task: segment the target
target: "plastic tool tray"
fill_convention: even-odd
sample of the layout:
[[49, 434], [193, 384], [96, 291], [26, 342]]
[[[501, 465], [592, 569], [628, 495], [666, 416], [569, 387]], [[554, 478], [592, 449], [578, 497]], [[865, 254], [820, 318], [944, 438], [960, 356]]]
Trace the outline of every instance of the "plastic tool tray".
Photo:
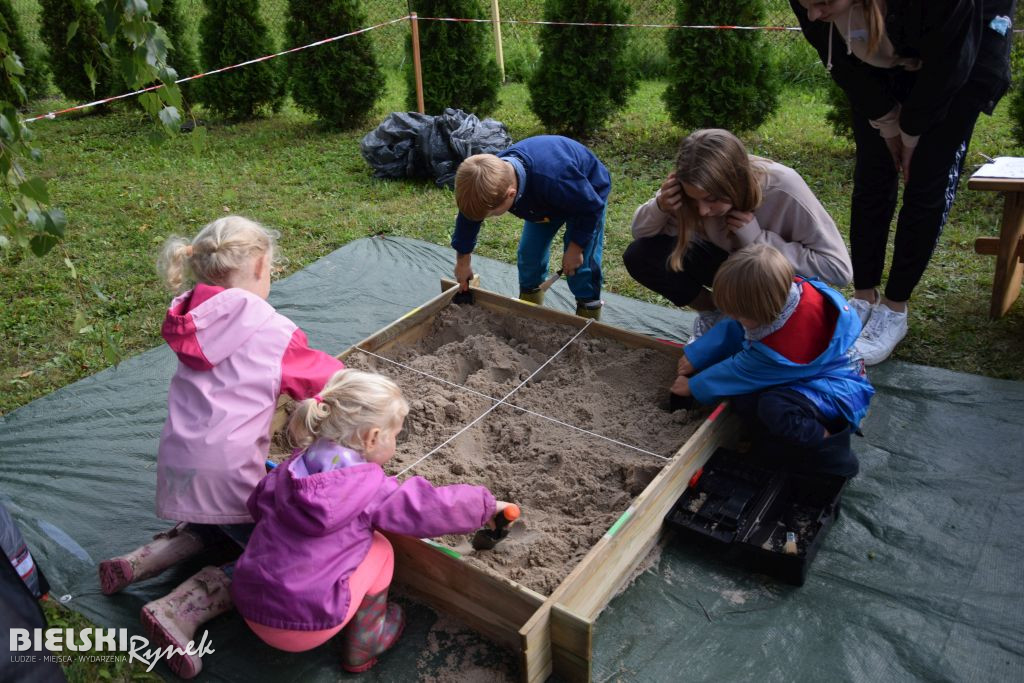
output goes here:
[[[666, 517], [666, 522], [683, 534], [705, 540], [711, 545], [721, 547], [725, 555], [753, 569], [796, 585], [803, 585], [810, 564], [838, 513], [841, 493], [847, 479], [836, 475], [808, 474], [772, 470], [757, 466], [752, 459], [720, 447], [691, 481], [690, 485]], [[795, 544], [786, 542], [788, 533]]]

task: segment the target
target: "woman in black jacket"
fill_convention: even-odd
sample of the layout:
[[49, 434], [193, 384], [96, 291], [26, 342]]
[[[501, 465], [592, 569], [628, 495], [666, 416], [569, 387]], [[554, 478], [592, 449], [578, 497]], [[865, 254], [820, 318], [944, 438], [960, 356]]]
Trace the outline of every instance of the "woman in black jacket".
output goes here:
[[[844, 90], [852, 108], [856, 155], [850, 229], [855, 295], [851, 302], [865, 326], [856, 346], [869, 365], [884, 361], [907, 332], [907, 302], [927, 266], [950, 209], [978, 113], [990, 114], [1010, 83], [1009, 58], [1015, 0], [790, 0], [806, 39], [815, 47], [836, 83]], [[903, 201], [897, 221], [893, 257], [883, 296], [880, 292], [890, 224], [896, 207], [899, 175], [904, 179]]]

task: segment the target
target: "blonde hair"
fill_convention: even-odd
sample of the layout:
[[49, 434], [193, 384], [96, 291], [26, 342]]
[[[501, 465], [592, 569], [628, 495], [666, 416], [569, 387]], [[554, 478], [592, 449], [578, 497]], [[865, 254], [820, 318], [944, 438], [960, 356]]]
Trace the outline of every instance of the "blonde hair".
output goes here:
[[256, 222], [240, 216], [226, 216], [207, 224], [190, 242], [179, 236], [169, 237], [157, 261], [158, 271], [169, 289], [175, 292], [183, 291], [192, 280], [212, 285], [227, 286], [233, 273], [245, 267], [264, 254], [268, 254], [272, 264], [276, 256], [276, 242], [280, 235], [277, 231], [265, 228]]
[[877, 49], [885, 32], [885, 22], [883, 10], [880, 3], [875, 0], [861, 0], [868, 28], [868, 35], [867, 54], [871, 56]]
[[784, 255], [772, 246], [765, 244], [751, 244], [731, 254], [719, 268], [713, 281], [712, 296], [715, 306], [731, 318], [747, 318], [761, 325], [769, 324], [780, 315], [786, 303], [794, 276], [794, 267]]
[[301, 401], [292, 415], [288, 428], [291, 444], [303, 449], [319, 438], [325, 438], [355, 450], [362, 449], [362, 439], [372, 428], [378, 428], [385, 432], [396, 431], [410, 409], [397, 384], [380, 374], [351, 369], [336, 372], [316, 397]]
[[502, 204], [515, 181], [515, 171], [511, 165], [492, 154], [478, 154], [469, 157], [462, 162], [457, 170], [455, 180], [455, 195], [458, 208], [468, 219], [482, 222], [490, 211]]
[[[762, 202], [766, 160], [749, 155], [742, 142], [729, 131], [722, 129], [701, 129], [693, 132], [682, 141], [677, 155], [675, 173], [678, 182], [692, 185], [718, 199], [726, 201], [736, 210], [748, 212], [755, 210]], [[682, 207], [677, 216], [679, 230], [676, 244], [668, 259], [670, 270], [681, 271], [683, 258], [691, 237], [702, 225], [696, 202], [683, 192]]]

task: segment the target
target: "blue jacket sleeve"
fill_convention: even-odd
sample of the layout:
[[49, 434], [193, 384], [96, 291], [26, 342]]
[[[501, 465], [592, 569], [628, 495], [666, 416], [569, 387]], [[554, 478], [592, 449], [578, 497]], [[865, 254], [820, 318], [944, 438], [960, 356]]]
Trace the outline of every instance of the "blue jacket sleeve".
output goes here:
[[743, 343], [745, 335], [742, 325], [730, 318], [724, 318], [698, 339], [684, 347], [684, 354], [697, 371], [707, 368], [743, 350]]
[[456, 218], [455, 227], [451, 241], [451, 246], [460, 254], [472, 253], [474, 251], [478, 234], [482, 225], [482, 221], [478, 222], [472, 221], [459, 212]]
[[692, 395], [701, 403], [711, 403], [723, 398], [751, 393], [772, 387], [793, 384], [821, 375], [821, 368], [813, 364], [804, 365], [790, 364], [785, 367], [785, 373], [780, 372], [784, 361], [773, 359], [762, 349], [755, 347], [749, 347], [725, 360], [702, 371], [690, 378], [689, 385]]

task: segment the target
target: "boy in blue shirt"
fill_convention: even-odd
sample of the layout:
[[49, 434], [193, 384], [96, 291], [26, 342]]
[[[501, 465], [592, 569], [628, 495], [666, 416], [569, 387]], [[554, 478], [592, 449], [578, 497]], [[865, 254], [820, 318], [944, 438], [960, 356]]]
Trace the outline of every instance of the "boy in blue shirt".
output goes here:
[[733, 253], [718, 270], [713, 282], [712, 294], [716, 307], [728, 316], [686, 347], [671, 392], [706, 404], [729, 396], [735, 409], [751, 423], [755, 438], [755, 452], [784, 466], [853, 477], [860, 467], [849, 445], [850, 431], [858, 429], [874, 391], [864, 371], [864, 362], [854, 348], [862, 324], [841, 293], [816, 280], [797, 277], [789, 260], [770, 245], [754, 244]]
[[563, 136], [536, 136], [524, 140], [495, 155], [481, 154], [468, 157], [456, 172], [455, 193], [459, 210], [451, 243], [456, 252], [455, 277], [464, 292], [472, 275], [471, 258], [483, 220], [509, 212], [525, 220], [517, 254], [520, 290], [519, 298], [540, 305], [545, 291], [539, 288], [547, 277], [551, 244], [560, 227], [566, 225], [561, 271], [577, 301], [576, 315], [599, 320], [602, 303], [600, 296], [602, 280], [601, 266], [605, 213], [611, 182], [607, 169], [586, 146]]

